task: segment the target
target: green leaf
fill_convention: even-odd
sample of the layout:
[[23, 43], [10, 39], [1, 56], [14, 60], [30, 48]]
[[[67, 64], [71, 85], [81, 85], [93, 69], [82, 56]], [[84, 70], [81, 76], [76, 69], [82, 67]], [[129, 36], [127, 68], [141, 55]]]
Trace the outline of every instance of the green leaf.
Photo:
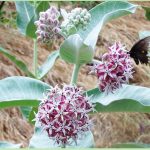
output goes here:
[[31, 19], [27, 25], [26, 30], [26, 35], [32, 38], [36, 38], [36, 33], [35, 35], [36, 29], [36, 27], [34, 23], [37, 19], [38, 21], [39, 15], [39, 13], [43, 11], [46, 11], [49, 7], [49, 2], [47, 1], [43, 1], [39, 2], [39, 3], [35, 10], [35, 14], [33, 15]]
[[44, 77], [48, 72], [51, 68], [52, 70], [52, 66], [53, 67], [56, 60], [59, 56], [59, 51], [57, 50], [53, 52], [48, 56], [47, 60], [43, 63], [43, 65], [38, 68], [38, 76], [37, 74], [38, 78], [39, 79], [40, 79]]
[[[30, 140], [29, 147], [30, 148], [54, 148], [58, 147], [57, 144], [54, 144], [54, 141], [49, 138], [46, 132], [42, 130], [39, 126], [36, 125], [35, 131], [34, 134]], [[84, 137], [82, 138], [84, 139], [78, 140], [77, 141], [77, 147], [76, 145], [73, 141], [69, 141], [72, 142], [71, 145], [67, 145], [66, 147], [76, 147], [81, 148], [94, 147], [95, 143], [94, 145], [94, 139], [92, 134], [89, 130], [89, 132], [86, 132]]]
[[22, 71], [28, 76], [35, 78], [35, 76], [30, 72], [25, 64], [25, 63], [20, 60], [19, 61], [16, 57], [9, 53], [10, 52], [5, 49], [1, 47], [0, 48], [0, 53], [1, 53], [5, 56], [11, 61]]
[[150, 144], [138, 143], [134, 143], [130, 142], [132, 143], [121, 143], [113, 145], [112, 148], [150, 148]]
[[79, 65], [82, 64], [86, 63], [91, 62], [94, 54], [94, 52], [92, 48], [84, 43], [83, 42], [83, 41], [78, 34], [74, 34], [74, 35], [69, 36], [62, 44], [60, 47], [60, 57], [66, 61], [71, 63]]
[[34, 23], [36, 20], [34, 16], [33, 16], [27, 25], [26, 30], [26, 34], [27, 36], [32, 38], [35, 39], [37, 38], [36, 33], [35, 34], [36, 30], [36, 25], [35, 27]]
[[31, 139], [30, 138], [29, 148], [53, 148], [58, 146], [56, 145], [54, 145], [52, 140], [50, 140], [45, 132], [43, 131], [42, 130], [40, 127], [35, 127], [35, 130], [33, 135]]
[[95, 109], [99, 112], [150, 112], [150, 88], [143, 87], [139, 86], [129, 85], [123, 85], [123, 87], [117, 90], [113, 93], [111, 93], [107, 95], [105, 93], [99, 92], [97, 88], [94, 89], [87, 92], [88, 95], [91, 96], [91, 102], [96, 104], [95, 107]]
[[0, 141], [0, 148], [20, 148], [21, 146], [21, 144], [15, 144], [8, 142], [4, 141]]
[[13, 106], [32, 106], [36, 107], [38, 106], [40, 101], [43, 97], [43, 93], [46, 92], [47, 89], [51, 88], [49, 85], [41, 81], [27, 77], [15, 76], [14, 77], [10, 77], [0, 80], [0, 108], [8, 107]]
[[148, 19], [146, 20], [150, 20], [150, 7], [142, 7], [145, 11], [145, 17]]
[[35, 124], [34, 117], [35, 119], [35, 115], [38, 111], [38, 107], [33, 107], [25, 106], [21, 106], [20, 109], [24, 118], [30, 123], [34, 125]]
[[93, 8], [89, 11], [91, 15], [91, 20], [89, 24], [87, 26], [86, 30], [80, 30], [76, 33], [80, 35], [83, 40], [85, 40], [85, 43], [89, 45], [90, 44], [94, 49], [98, 38], [99, 33], [101, 30], [103, 25], [107, 23], [107, 22], [125, 15], [130, 14], [135, 12], [137, 5], [132, 4], [127, 2], [121, 1], [108, 1], [100, 4]]
[[146, 37], [150, 36], [150, 31], [140, 31], [139, 34], [139, 38], [142, 39]]
[[15, 2], [17, 13], [17, 25], [19, 29], [22, 34], [26, 35], [26, 29], [29, 22], [32, 18], [34, 14], [34, 8], [31, 4], [30, 2], [26, 1], [17, 1]]
[[29, 118], [30, 113], [32, 109], [32, 107], [22, 106], [20, 108], [22, 114], [24, 118], [28, 120]]
[[29, 118], [28, 119], [30, 123], [35, 124], [35, 121], [32, 120], [35, 118], [35, 113], [39, 112], [38, 111], [38, 107], [33, 107], [29, 115]]

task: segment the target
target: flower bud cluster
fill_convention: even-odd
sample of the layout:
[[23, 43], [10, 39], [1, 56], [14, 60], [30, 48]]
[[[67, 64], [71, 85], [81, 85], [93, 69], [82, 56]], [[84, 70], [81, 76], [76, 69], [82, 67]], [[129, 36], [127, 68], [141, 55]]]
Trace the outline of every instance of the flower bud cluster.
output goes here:
[[87, 25], [90, 21], [91, 20], [91, 16], [90, 13], [86, 10], [88, 9], [77, 8], [73, 9], [70, 13], [68, 13], [67, 19], [63, 21], [61, 26], [62, 32], [66, 33], [64, 34], [68, 34], [68, 33], [70, 29], [75, 27], [77, 29], [81, 28], [85, 29]]
[[47, 131], [49, 137], [55, 141], [55, 143], [56, 143], [64, 147], [65, 147], [66, 144], [69, 144], [69, 140], [71, 139], [76, 142], [80, 135], [84, 135], [85, 132], [90, 130], [91, 126], [92, 125], [87, 113], [93, 110], [93, 105], [89, 102], [89, 98], [83, 94], [83, 91], [79, 88], [75, 86], [65, 85], [62, 89], [57, 86], [49, 90], [45, 96], [44, 100], [40, 104], [36, 118], [40, 123], [43, 128], [43, 129]]
[[44, 43], [48, 43], [56, 33], [58, 33], [60, 29], [59, 26], [59, 22], [58, 17], [59, 19], [60, 14], [56, 7], [52, 6], [54, 7], [50, 7], [47, 11], [43, 12], [40, 12], [39, 16], [40, 16], [38, 21], [35, 21], [35, 25], [37, 26], [37, 32], [36, 30], [37, 38], [37, 39], [44, 42]]
[[100, 64], [95, 64], [94, 69], [97, 76], [99, 80], [99, 87], [101, 91], [105, 91], [108, 95], [109, 92], [112, 92], [122, 86], [122, 84], [128, 83], [129, 79], [132, 78], [133, 69], [133, 65], [132, 63], [129, 55], [125, 49], [125, 47], [123, 47], [121, 43], [116, 43], [110, 47], [109, 48], [109, 52], [104, 54], [102, 57], [102, 62], [98, 63]]

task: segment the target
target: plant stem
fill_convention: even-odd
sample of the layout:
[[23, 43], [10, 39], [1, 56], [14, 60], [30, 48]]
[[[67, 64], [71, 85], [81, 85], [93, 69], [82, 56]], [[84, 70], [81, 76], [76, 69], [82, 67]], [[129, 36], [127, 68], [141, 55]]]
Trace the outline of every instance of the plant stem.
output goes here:
[[34, 50], [33, 59], [33, 63], [34, 73], [37, 78], [37, 74], [38, 60], [38, 52], [37, 45], [37, 41], [38, 40], [34, 39]]
[[76, 84], [78, 76], [79, 68], [80, 70], [80, 65], [76, 65], [75, 63], [74, 67], [71, 80], [71, 85], [72, 85]]

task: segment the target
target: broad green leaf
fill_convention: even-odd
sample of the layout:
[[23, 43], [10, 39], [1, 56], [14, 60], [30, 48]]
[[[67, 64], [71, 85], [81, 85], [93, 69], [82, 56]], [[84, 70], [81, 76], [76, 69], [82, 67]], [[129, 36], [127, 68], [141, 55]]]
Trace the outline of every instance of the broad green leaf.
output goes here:
[[139, 38], [142, 39], [146, 37], [150, 36], [150, 30], [148, 31], [140, 31], [139, 34]]
[[21, 146], [21, 144], [15, 144], [5, 141], [0, 141], [0, 148], [20, 148]]
[[36, 12], [38, 17], [39, 15], [39, 13], [43, 11], [47, 11], [45, 10], [49, 9], [50, 6], [48, 1], [40, 1], [37, 7], [36, 8]]
[[22, 106], [21, 105], [20, 109], [25, 120], [26, 119], [29, 123], [34, 124], [35, 124], [34, 117], [35, 119], [35, 114], [37, 113], [38, 109], [38, 107]]
[[142, 7], [145, 11], [145, 17], [148, 19], [146, 20], [150, 20], [150, 7]]
[[34, 117], [35, 119], [35, 115], [38, 111], [38, 107], [33, 107], [29, 115], [29, 118], [28, 119], [30, 123], [35, 124]]
[[49, 7], [49, 2], [47, 1], [41, 1], [41, 3], [40, 1], [38, 5], [35, 9], [35, 13], [32, 17], [30, 21], [28, 23], [26, 29], [26, 35], [32, 38], [36, 38], [36, 33], [35, 35], [36, 29], [36, 27], [34, 23], [37, 19], [38, 21], [39, 15], [39, 13], [43, 11], [46, 11]]
[[143, 87], [139, 86], [129, 85], [123, 85], [123, 87], [117, 90], [113, 93], [111, 93], [107, 95], [105, 93], [101, 92], [96, 88], [87, 92], [87, 93], [90, 97], [92, 94], [91, 101], [91, 102], [96, 104], [95, 107], [95, 109], [99, 112], [150, 112], [150, 88]]
[[[29, 147], [32, 148], [54, 148], [58, 147], [57, 144], [54, 144], [54, 141], [49, 138], [46, 132], [42, 130], [39, 126], [36, 125], [35, 131], [34, 134], [30, 140]], [[77, 140], [77, 145], [75, 144], [76, 143], [70, 140], [70, 142], [71, 144], [66, 146], [66, 147], [70, 147], [85, 148], [94, 147], [95, 143], [94, 145], [94, 139], [92, 134], [89, 130], [89, 132], [86, 132], [84, 137], [80, 140]]]
[[150, 144], [138, 143], [134, 143], [130, 142], [132, 143], [121, 143], [113, 145], [112, 148], [150, 148]]
[[26, 35], [26, 29], [29, 22], [32, 18], [34, 14], [34, 8], [31, 4], [30, 2], [26, 1], [17, 1], [15, 2], [17, 13], [17, 25], [19, 29], [22, 34]]
[[47, 60], [43, 63], [43, 65], [38, 68], [38, 76], [37, 74], [38, 78], [39, 79], [43, 78], [54, 65], [54, 64], [56, 60], [59, 56], [59, 51], [57, 50], [53, 52], [48, 56]]
[[34, 23], [37, 19], [36, 20], [34, 16], [33, 16], [27, 25], [26, 30], [26, 34], [27, 36], [32, 38], [35, 39], [37, 38], [36, 33], [35, 35], [36, 29], [36, 25], [35, 27]]
[[43, 97], [43, 93], [46, 92], [47, 89], [51, 88], [49, 85], [41, 81], [27, 77], [15, 76], [14, 77], [10, 77], [0, 80], [0, 108], [8, 107], [13, 106], [32, 106], [36, 107], [38, 106], [40, 101]]
[[1, 47], [0, 48], [0, 53], [1, 53], [5, 56], [11, 61], [22, 71], [28, 76], [35, 78], [35, 77], [28, 69], [25, 63], [20, 60], [19, 61], [16, 57], [9, 53], [10, 52], [5, 49]]
[[87, 26], [86, 30], [80, 30], [76, 33], [80, 35], [83, 40], [85, 40], [85, 43], [89, 45], [90, 44], [94, 49], [98, 38], [99, 33], [101, 30], [104, 24], [105, 24], [113, 19], [120, 18], [118, 17], [124, 16], [128, 14], [134, 13], [137, 7], [138, 6], [127, 2], [121, 1], [108, 1], [100, 4], [93, 8], [89, 11], [91, 15], [91, 20], [90, 22]]
[[62, 44], [60, 47], [60, 57], [66, 61], [71, 63], [79, 65], [82, 64], [87, 63], [92, 61], [93, 55], [94, 53], [92, 48], [84, 43], [83, 42], [83, 41], [78, 34], [74, 34], [74, 35], [69, 36]]
[[21, 105], [20, 109], [23, 116], [27, 121], [29, 118], [30, 112], [32, 111], [32, 107], [22, 106]]
[[55, 147], [56, 149], [57, 145], [54, 145], [53, 141], [49, 139], [46, 132], [42, 131], [43, 130], [39, 127], [35, 127], [35, 130], [33, 135], [31, 139], [30, 140], [29, 144], [29, 148], [54, 148]]

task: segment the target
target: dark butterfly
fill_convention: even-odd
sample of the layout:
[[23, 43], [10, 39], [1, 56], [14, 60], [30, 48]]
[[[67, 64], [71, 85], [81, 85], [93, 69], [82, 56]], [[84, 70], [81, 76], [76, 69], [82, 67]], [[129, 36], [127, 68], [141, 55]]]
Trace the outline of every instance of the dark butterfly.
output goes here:
[[149, 62], [148, 52], [150, 49], [150, 36], [147, 37], [140, 40], [136, 43], [135, 43], [131, 49], [128, 53], [130, 54], [130, 57], [132, 57], [137, 65], [138, 65], [140, 61], [141, 64], [148, 64]]

